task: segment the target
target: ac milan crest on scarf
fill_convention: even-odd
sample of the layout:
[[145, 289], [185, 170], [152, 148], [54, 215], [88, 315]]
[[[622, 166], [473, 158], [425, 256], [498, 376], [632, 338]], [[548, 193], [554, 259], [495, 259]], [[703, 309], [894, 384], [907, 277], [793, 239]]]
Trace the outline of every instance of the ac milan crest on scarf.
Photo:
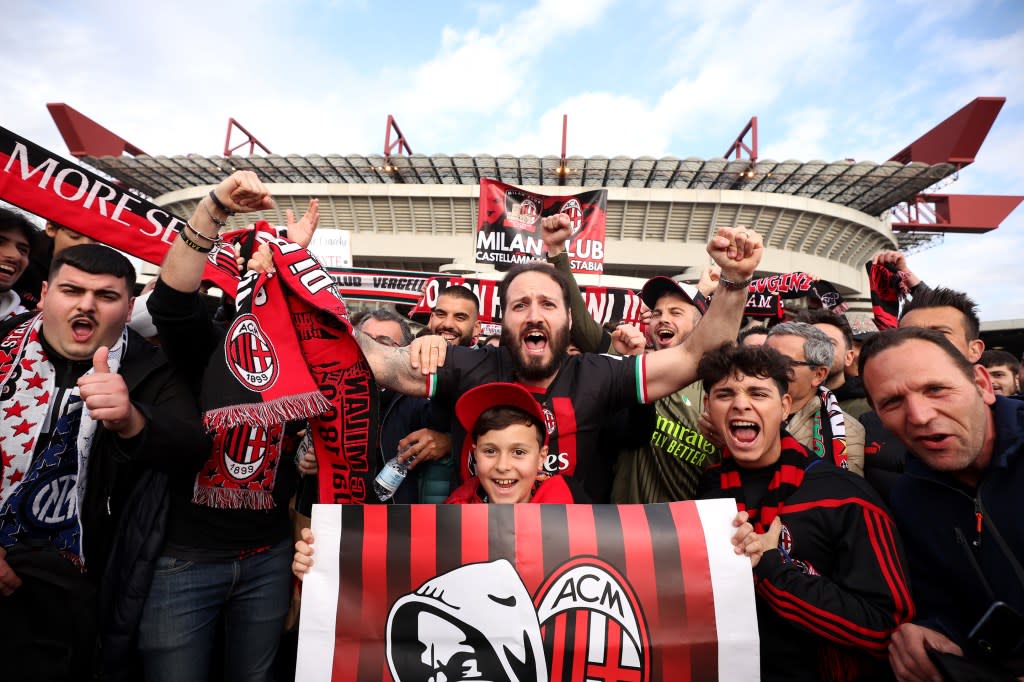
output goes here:
[[814, 461], [807, 449], [784, 430], [781, 434], [781, 451], [779, 459], [772, 466], [774, 470], [767, 492], [759, 505], [755, 506], [747, 503], [743, 488], [741, 469], [727, 448], [723, 451], [720, 469], [720, 483], [722, 490], [735, 499], [739, 511], [748, 511], [749, 521], [757, 533], [764, 533], [781, 511], [785, 502], [801, 485], [808, 465]]
[[370, 484], [368, 450], [375, 434], [376, 391], [368, 365], [351, 333], [345, 305], [336, 294], [336, 285], [317, 260], [297, 244], [274, 237], [265, 221], [256, 224], [259, 241], [270, 246], [277, 274], [251, 273], [240, 281], [236, 300], [237, 314], [227, 331], [223, 351], [214, 355], [204, 377], [201, 400], [206, 427], [216, 432], [210, 458], [197, 477], [194, 502], [216, 507], [268, 509], [274, 506], [272, 492], [279, 461], [283, 421], [309, 419], [320, 467], [321, 501], [337, 503], [362, 503]]

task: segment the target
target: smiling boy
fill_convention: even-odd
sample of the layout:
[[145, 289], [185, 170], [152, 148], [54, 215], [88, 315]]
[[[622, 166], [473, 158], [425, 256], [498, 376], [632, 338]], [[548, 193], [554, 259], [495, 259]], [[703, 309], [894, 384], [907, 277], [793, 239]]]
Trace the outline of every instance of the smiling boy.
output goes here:
[[568, 478], [560, 475], [540, 477], [548, 451], [545, 418], [541, 407], [526, 388], [517, 384], [497, 382], [479, 386], [467, 392], [456, 404], [456, 416], [473, 441], [472, 452], [476, 475], [466, 481], [445, 501], [450, 504], [479, 503], [513, 504], [530, 502], [565, 504], [583, 501], [583, 494], [568, 482]]

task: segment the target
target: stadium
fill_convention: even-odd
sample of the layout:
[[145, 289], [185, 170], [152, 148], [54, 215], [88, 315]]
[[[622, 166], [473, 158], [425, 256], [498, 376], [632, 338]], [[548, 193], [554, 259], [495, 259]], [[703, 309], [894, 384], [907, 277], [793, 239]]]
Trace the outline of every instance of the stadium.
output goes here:
[[[602, 187], [608, 190], [604, 275], [579, 274], [580, 284], [635, 288], [653, 274], [672, 274], [690, 282], [708, 261], [704, 248], [714, 225], [745, 225], [762, 234], [766, 247], [763, 275], [802, 271], [833, 283], [855, 310], [869, 310], [865, 262], [882, 249], [923, 249], [947, 232], [985, 232], [994, 229], [1019, 204], [1021, 197], [937, 194], [934, 188], [972, 164], [1005, 99], [980, 96], [885, 161], [776, 161], [758, 158], [756, 116], [719, 159], [565, 156], [564, 122], [562, 156], [416, 155], [390, 116], [381, 155], [274, 155], [236, 121], [230, 119], [223, 156], [152, 156], [65, 104], [47, 105], [73, 156], [146, 196], [175, 215], [187, 217], [210, 188], [235, 169], [253, 170], [270, 185], [278, 206], [260, 217], [283, 225], [285, 208], [301, 214], [313, 197], [320, 200], [321, 226], [350, 231], [354, 267], [500, 278], [488, 265], [475, 263], [474, 243], [480, 180], [487, 177], [544, 194], [569, 194]], [[246, 140], [232, 147], [232, 133], [240, 132]], [[248, 144], [248, 156], [234, 153]]]

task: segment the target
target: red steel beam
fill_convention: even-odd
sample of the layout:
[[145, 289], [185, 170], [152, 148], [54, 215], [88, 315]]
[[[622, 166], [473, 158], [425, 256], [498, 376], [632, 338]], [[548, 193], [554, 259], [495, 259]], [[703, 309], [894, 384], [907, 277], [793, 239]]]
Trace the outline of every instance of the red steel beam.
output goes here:
[[98, 157], [107, 156], [120, 156], [125, 153], [135, 156], [147, 155], [143, 150], [125, 140], [111, 131], [64, 103], [47, 103], [47, 108], [66, 144], [71, 154], [77, 158], [88, 156]]
[[[272, 154], [270, 150], [234, 118], [229, 118], [224, 148], [223, 156], [228, 157], [232, 155], [235, 151], [247, 144], [249, 145], [249, 150], [248, 154], [252, 155], [257, 145], [267, 154]], [[231, 145], [231, 138], [234, 127], [246, 136], [246, 139], [233, 147]]]
[[916, 231], [962, 233], [984, 233], [998, 228], [1001, 222], [1009, 216], [1024, 199], [1022, 196], [989, 195], [955, 195], [919, 194], [913, 203], [894, 208], [898, 220], [890, 225], [894, 231]]
[[890, 159], [901, 163], [920, 162], [932, 165], [943, 163], [950, 163], [962, 167], [973, 163], [980, 148], [1005, 102], [1005, 97], [978, 97], [913, 142]]
[[[723, 156], [727, 159], [735, 152], [735, 158], [740, 160], [743, 150], [747, 153], [752, 164], [756, 163], [758, 156], [758, 147], [757, 116], [753, 116]], [[747, 145], [743, 140], [749, 132], [751, 135], [751, 144]]]
[[[404, 148], [404, 153], [409, 155], [414, 154], [406, 139], [400, 130], [393, 116], [389, 114], [388, 116], [383, 156], [388, 160], [397, 147], [398, 153], [402, 153]], [[392, 143], [392, 131], [394, 131], [396, 138]]]

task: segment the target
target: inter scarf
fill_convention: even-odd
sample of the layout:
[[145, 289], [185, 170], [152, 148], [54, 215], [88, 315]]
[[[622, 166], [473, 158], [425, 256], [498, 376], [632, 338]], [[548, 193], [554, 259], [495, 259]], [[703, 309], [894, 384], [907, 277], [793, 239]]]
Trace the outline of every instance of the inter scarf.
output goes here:
[[214, 443], [209, 460], [197, 476], [193, 501], [213, 507], [267, 509], [274, 507], [272, 493], [281, 451], [282, 422], [309, 418], [320, 469], [320, 501], [327, 503], [363, 503], [370, 489], [369, 444], [375, 441], [377, 392], [370, 369], [353, 336], [344, 303], [337, 295], [334, 280], [304, 248], [274, 236], [266, 222], [257, 223], [258, 240], [271, 248], [276, 274], [250, 273], [239, 282], [236, 300], [237, 314], [227, 331], [223, 352], [214, 354], [204, 377], [201, 400], [206, 427], [214, 432]]
[[807, 466], [812, 463], [811, 455], [806, 448], [784, 430], [781, 435], [781, 451], [779, 459], [772, 465], [774, 470], [766, 493], [758, 506], [749, 505], [745, 498], [741, 474], [741, 469], [727, 448], [723, 451], [720, 472], [720, 484], [723, 491], [736, 500], [738, 510], [747, 511], [750, 523], [758, 533], [764, 533], [774, 520], [782, 511], [785, 502], [802, 484]]
[[[0, 344], [0, 401], [3, 405], [0, 426], [3, 471], [0, 480], [0, 543], [7, 547], [24, 538], [45, 539], [78, 564], [84, 565], [83, 534], [79, 513], [85, 497], [89, 456], [97, 425], [80, 399], [76, 385], [67, 401], [55, 400], [55, 371], [40, 342], [41, 315], [35, 315], [15, 327]], [[111, 372], [117, 372], [127, 345], [127, 330], [123, 330], [120, 340], [111, 348], [108, 360]], [[49, 421], [50, 444], [34, 457], [36, 444]], [[49, 415], [53, 408], [62, 414]]]
[[[813, 453], [820, 458], [825, 458], [830, 453], [835, 464], [844, 469], [848, 468], [847, 442], [844, 415], [833, 392], [822, 385], [818, 390], [818, 397], [822, 406], [814, 413], [812, 432], [813, 442]], [[827, 420], [822, 418], [823, 413], [828, 416]]]

